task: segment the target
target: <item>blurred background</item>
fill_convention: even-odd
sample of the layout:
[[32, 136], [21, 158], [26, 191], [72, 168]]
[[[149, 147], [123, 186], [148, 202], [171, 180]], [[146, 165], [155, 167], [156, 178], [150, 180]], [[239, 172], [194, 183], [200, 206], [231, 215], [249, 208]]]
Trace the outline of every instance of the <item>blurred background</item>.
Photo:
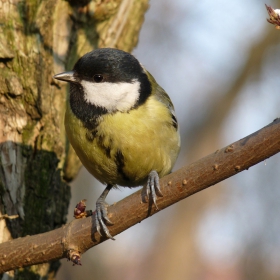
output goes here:
[[[143, 25], [138, 46], [133, 53], [152, 74], [173, 100], [181, 128], [182, 148], [175, 170], [215, 151], [256, 131], [279, 117], [280, 99], [280, 30], [276, 30], [272, 25], [266, 22], [267, 14], [264, 3], [280, 9], [280, 1], [237, 0], [233, 1], [152, 0]], [[56, 280], [69, 279], [82, 279], [86, 280], [101, 279], [115, 280], [166, 279], [214, 280], [273, 279], [280, 279], [280, 156], [279, 154], [215, 186], [196, 194], [148, 219], [117, 236], [115, 241], [110, 240], [93, 248], [83, 255], [81, 267], [73, 266], [64, 259]], [[82, 199], [87, 198], [89, 208], [95, 208], [95, 202], [104, 188], [83, 168], [72, 185], [72, 201], [70, 207], [68, 221], [72, 220], [74, 205]], [[135, 191], [122, 188], [110, 192], [107, 201], [113, 203]]]

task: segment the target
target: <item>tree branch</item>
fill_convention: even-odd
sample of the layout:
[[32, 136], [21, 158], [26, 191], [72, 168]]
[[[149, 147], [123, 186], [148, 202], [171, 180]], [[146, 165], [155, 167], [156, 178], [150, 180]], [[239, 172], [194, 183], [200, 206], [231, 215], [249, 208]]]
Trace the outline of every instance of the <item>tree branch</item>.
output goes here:
[[[157, 201], [158, 206], [161, 210], [195, 193], [214, 185], [219, 182], [244, 170], [248, 170], [252, 166], [272, 156], [280, 151], [280, 118], [273, 120], [272, 123], [258, 131], [187, 166], [161, 179], [160, 181], [163, 197], [159, 197]], [[68, 224], [58, 229], [42, 234], [16, 239], [0, 244], [0, 273], [17, 268], [59, 259], [67, 257], [73, 260], [90, 248], [106, 240], [108, 238], [102, 237], [96, 232], [94, 216], [83, 219], [75, 220]], [[152, 204], [148, 205], [142, 201], [141, 189], [133, 194], [114, 204], [108, 208], [110, 220], [115, 224], [109, 227], [110, 233], [114, 236], [154, 214], [158, 212]], [[79, 264], [79, 260], [75, 262]]]

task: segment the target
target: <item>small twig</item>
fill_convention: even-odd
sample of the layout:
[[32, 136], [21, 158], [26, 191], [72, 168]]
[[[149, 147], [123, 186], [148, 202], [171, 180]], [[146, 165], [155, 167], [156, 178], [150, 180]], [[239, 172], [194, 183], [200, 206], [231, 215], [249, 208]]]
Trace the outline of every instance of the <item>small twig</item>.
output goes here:
[[73, 265], [73, 266], [78, 265], [82, 266], [81, 261], [81, 252], [78, 251], [74, 249], [69, 249], [67, 253], [67, 257], [68, 261], [72, 261]]
[[268, 12], [269, 17], [270, 17], [267, 21], [272, 24], [275, 25], [276, 30], [277, 29], [280, 29], [280, 9], [274, 9], [270, 6], [267, 6], [265, 3], [266, 8]]
[[74, 218], [76, 219], [85, 218], [93, 215], [92, 210], [87, 210], [86, 212], [86, 201], [88, 200], [84, 199], [80, 201], [76, 206], [74, 210]]

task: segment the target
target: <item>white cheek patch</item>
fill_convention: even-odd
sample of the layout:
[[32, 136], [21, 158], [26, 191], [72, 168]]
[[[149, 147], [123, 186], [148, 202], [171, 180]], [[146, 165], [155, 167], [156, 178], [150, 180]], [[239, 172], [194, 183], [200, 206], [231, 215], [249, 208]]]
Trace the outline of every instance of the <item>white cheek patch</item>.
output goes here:
[[138, 99], [139, 98], [140, 82], [136, 80], [133, 80], [132, 83], [120, 82], [122, 83], [113, 83], [105, 82], [97, 83], [86, 81], [81, 81], [81, 86], [82, 84], [85, 94], [85, 98], [86, 102], [93, 104], [93, 105], [105, 108], [109, 111], [127, 111], [133, 107]]

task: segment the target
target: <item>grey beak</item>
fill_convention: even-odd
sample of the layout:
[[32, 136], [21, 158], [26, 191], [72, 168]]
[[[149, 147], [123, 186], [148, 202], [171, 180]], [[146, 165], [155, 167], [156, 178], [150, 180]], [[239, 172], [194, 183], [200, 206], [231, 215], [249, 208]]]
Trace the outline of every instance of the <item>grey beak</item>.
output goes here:
[[61, 80], [67, 82], [77, 83], [77, 82], [74, 76], [74, 71], [66, 71], [68, 72], [63, 72], [55, 75], [52, 77], [58, 80]]

